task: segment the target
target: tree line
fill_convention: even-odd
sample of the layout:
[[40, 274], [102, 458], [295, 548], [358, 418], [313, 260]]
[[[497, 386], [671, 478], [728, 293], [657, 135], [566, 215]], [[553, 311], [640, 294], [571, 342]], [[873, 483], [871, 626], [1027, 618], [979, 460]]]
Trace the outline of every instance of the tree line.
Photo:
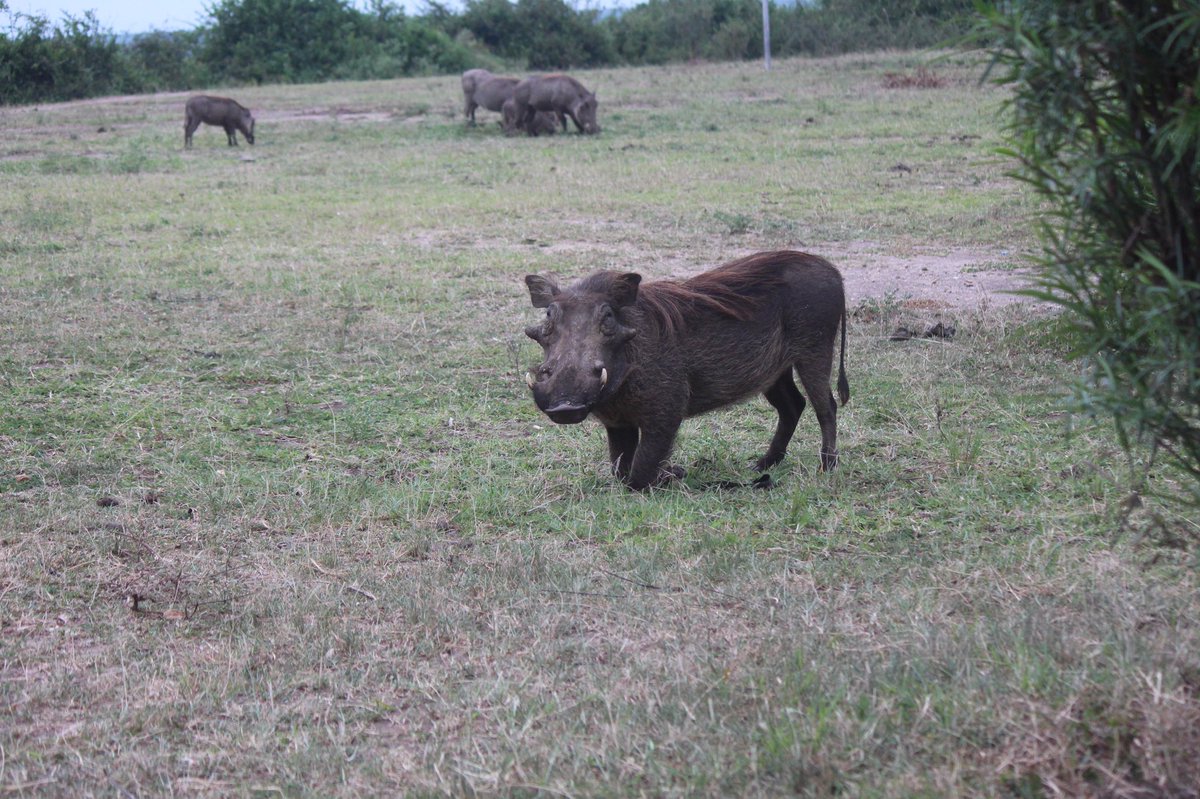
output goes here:
[[[458, 11], [437, 0], [428, 0], [422, 14], [410, 15], [389, 0], [372, 0], [364, 10], [348, 0], [220, 0], [209, 7], [206, 21], [195, 29], [118, 35], [103, 27], [93, 11], [54, 22], [45, 17], [13, 12], [0, 0], [0, 18], [7, 17], [7, 28], [0, 32], [0, 105], [67, 100], [109, 94], [191, 89], [205, 86], [397, 78], [414, 75], [455, 73], [474, 67], [518, 71], [668, 63], [699, 59], [724, 61], [762, 57], [762, 8], [760, 0], [649, 0], [627, 10], [610, 12], [573, 6], [563, 0], [469, 0]], [[770, 2], [773, 56], [820, 55], [859, 50], [930, 47], [962, 35], [972, 25], [973, 0], [820, 0], [814, 3]]]

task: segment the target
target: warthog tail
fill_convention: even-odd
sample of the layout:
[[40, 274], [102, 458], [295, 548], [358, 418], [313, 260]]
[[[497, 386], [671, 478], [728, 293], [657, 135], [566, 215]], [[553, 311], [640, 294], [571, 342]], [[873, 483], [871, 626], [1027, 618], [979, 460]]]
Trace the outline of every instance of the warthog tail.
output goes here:
[[845, 406], [848, 402], [850, 398], [850, 390], [847, 378], [845, 372], [845, 355], [847, 331], [846, 332], [847, 315], [843, 299], [843, 307], [841, 317], [841, 326], [842, 330], [841, 341], [841, 348], [838, 381], [837, 380], [838, 393], [841, 405]]

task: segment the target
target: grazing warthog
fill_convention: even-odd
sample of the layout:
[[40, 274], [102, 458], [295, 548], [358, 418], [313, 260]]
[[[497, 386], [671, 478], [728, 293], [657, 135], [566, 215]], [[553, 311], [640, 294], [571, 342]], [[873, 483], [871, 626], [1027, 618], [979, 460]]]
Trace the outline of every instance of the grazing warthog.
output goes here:
[[838, 270], [823, 258], [801, 252], [779, 251], [755, 254], [683, 281], [664, 280], [642, 284], [640, 274], [601, 271], [562, 289], [546, 276], [530, 275], [525, 278], [533, 306], [546, 309], [546, 319], [524, 330], [545, 349], [545, 361], [526, 376], [538, 408], [559, 425], [579, 423], [591, 413], [606, 427], [612, 470], [632, 489], [641, 490], [683, 475], [683, 471], [665, 464], [682, 420], [762, 394], [778, 412], [778, 424], [769, 446], [754, 468], [762, 472], [780, 462], [807, 402], [792, 379], [794, 369], [815, 412], [822, 433], [821, 468], [829, 471], [837, 465], [836, 408], [830, 385], [837, 332], [841, 325], [841, 354], [837, 384], [841, 404], [849, 401], [849, 385], [845, 375], [846, 309], [842, 279]]
[[566, 129], [565, 116], [570, 116], [580, 133], [595, 134], [601, 132], [596, 120], [597, 102], [595, 94], [588, 91], [575, 79], [566, 75], [531, 76], [517, 84], [513, 96], [517, 112], [518, 124], [534, 136], [530, 128], [536, 111], [552, 112], [558, 115], [565, 133]]
[[475, 121], [474, 113], [479, 104], [473, 100], [475, 89], [478, 84], [495, 76], [489, 71], [485, 69], [472, 69], [464, 72], [461, 77], [461, 83], [464, 96], [464, 115], [472, 125]]
[[223, 127], [227, 135], [229, 146], [237, 146], [236, 131], [241, 131], [249, 144], [253, 145], [255, 120], [250, 111], [232, 99], [214, 96], [198, 95], [188, 99], [185, 108], [185, 148], [190, 148], [192, 144], [193, 134], [202, 122], [206, 124]]
[[515, 87], [520, 82], [516, 78], [497, 76], [484, 69], [472, 69], [463, 73], [462, 78], [465, 105], [464, 114], [472, 125], [476, 123], [475, 112], [478, 107], [501, 113], [504, 102], [511, 98]]
[[[557, 132], [559, 121], [561, 120], [565, 130], [565, 120], [558, 119], [552, 112], [537, 111], [533, 119], [533, 130], [532, 135], [552, 135]], [[514, 135], [522, 130], [517, 121], [517, 112], [515, 100], [511, 97], [503, 103], [501, 110], [502, 117], [501, 126], [507, 136]]]

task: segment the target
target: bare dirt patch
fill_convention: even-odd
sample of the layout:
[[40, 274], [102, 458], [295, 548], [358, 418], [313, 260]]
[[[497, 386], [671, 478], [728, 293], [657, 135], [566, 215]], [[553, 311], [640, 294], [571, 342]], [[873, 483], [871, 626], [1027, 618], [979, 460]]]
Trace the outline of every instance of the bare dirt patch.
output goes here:
[[[866, 303], [890, 301], [936, 313], [1006, 307], [1016, 303], [1045, 306], [1041, 302], [1015, 292], [1032, 287], [1033, 271], [1028, 253], [1002, 249], [910, 245], [898, 250], [873, 241], [788, 244], [828, 259], [843, 273], [848, 303], [852, 308]], [[600, 260], [599, 268], [642, 270], [647, 276], [682, 280], [763, 247], [744, 249], [720, 249], [714, 245], [708, 249], [722, 252], [722, 258], [706, 262], [689, 253], [649, 253], [637, 244], [614, 241], [612, 235], [593, 240], [574, 238], [562, 241], [530, 236], [511, 241], [510, 252], [529, 252], [532, 248], [562, 256], [564, 260]], [[405, 236], [412, 245], [425, 249], [498, 247], [496, 240], [482, 241], [471, 235], [453, 234], [443, 230], [413, 230]], [[562, 277], [573, 279], [587, 270], [582, 265], [561, 271]], [[580, 226], [598, 227], [596, 220], [577, 220]], [[598, 225], [610, 231], [616, 224], [611, 222]]]
[[853, 242], [812, 248], [838, 265], [844, 277], [849, 305], [854, 306], [865, 301], [891, 299], [914, 302], [933, 309], [950, 310], [972, 310], [984, 307], [1000, 307], [1018, 303], [1033, 303], [1032, 298], [1012, 293], [1031, 286], [1032, 272], [1023, 253], [1001, 250], [967, 248], [935, 249], [917, 248], [900, 252], [886, 252], [881, 245], [871, 242]]

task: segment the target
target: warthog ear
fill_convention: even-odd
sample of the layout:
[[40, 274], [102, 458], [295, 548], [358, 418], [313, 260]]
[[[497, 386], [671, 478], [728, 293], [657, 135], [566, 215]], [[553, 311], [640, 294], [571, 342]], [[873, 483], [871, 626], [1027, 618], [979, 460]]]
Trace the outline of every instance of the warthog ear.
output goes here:
[[532, 274], [525, 277], [525, 281], [529, 289], [532, 305], [538, 308], [544, 308], [551, 304], [560, 293], [559, 289], [552, 279]]
[[614, 278], [609, 294], [609, 300], [614, 307], [621, 307], [633, 304], [636, 299], [639, 285], [642, 279], [640, 274], [634, 273], [624, 273]]

